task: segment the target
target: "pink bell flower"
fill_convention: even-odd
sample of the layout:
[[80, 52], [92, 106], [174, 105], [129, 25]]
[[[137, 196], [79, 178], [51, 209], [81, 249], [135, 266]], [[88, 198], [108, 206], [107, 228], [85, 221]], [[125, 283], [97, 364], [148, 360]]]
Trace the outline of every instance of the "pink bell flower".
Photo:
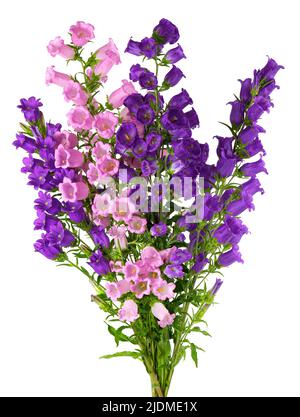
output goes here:
[[97, 185], [97, 184], [100, 180], [102, 177], [101, 173], [100, 172], [96, 166], [92, 163], [89, 163], [87, 173], [88, 182], [92, 185]]
[[100, 60], [102, 61], [108, 58], [116, 65], [121, 63], [120, 56], [118, 49], [115, 44], [113, 40], [110, 38], [108, 43], [99, 48], [96, 53], [96, 57]]
[[96, 115], [94, 119], [94, 123], [93, 125], [94, 127], [102, 138], [109, 139], [114, 135], [115, 131], [115, 127], [116, 127], [118, 123], [118, 119], [112, 112], [106, 111]]
[[106, 285], [106, 294], [108, 298], [109, 298], [113, 301], [117, 301], [117, 300], [120, 296], [120, 292], [118, 288], [117, 283], [113, 282], [108, 282]]
[[138, 278], [140, 270], [140, 269], [137, 264], [127, 261], [123, 269], [124, 274], [127, 281], [134, 281]]
[[52, 67], [48, 67], [46, 71], [46, 84], [48, 85], [53, 84], [63, 87], [71, 80], [69, 76], [68, 75], [54, 70], [54, 66], [50, 66]]
[[93, 202], [92, 209], [93, 213], [98, 214], [100, 214], [104, 216], [108, 216], [111, 213], [112, 199], [109, 193], [105, 192], [101, 194], [96, 194], [96, 195]]
[[109, 263], [111, 271], [114, 272], [119, 273], [123, 272], [123, 266], [121, 261], [110, 261]]
[[50, 55], [54, 57], [58, 55], [68, 60], [74, 58], [75, 53], [73, 48], [67, 45], [65, 45], [64, 40], [60, 37], [59, 36], [52, 40], [50, 41], [47, 47], [47, 49]]
[[143, 218], [137, 216], [133, 216], [127, 223], [128, 227], [128, 230], [133, 233], [139, 234], [143, 234], [145, 232], [147, 224], [147, 220]]
[[112, 215], [115, 221], [123, 221], [127, 223], [132, 217], [133, 215], [136, 211], [134, 204], [131, 202], [129, 198], [125, 197], [122, 197], [115, 199], [112, 204]]
[[83, 46], [95, 37], [94, 34], [94, 26], [88, 23], [86, 23], [82, 21], [78, 21], [76, 24], [71, 26], [69, 30], [70, 31], [73, 44], [77, 46]]
[[151, 290], [150, 284], [150, 280], [148, 279], [139, 279], [132, 285], [131, 286], [130, 290], [135, 294], [136, 298], [140, 299], [145, 295], [149, 295]]
[[103, 176], [112, 176], [116, 174], [118, 172], [119, 168], [119, 161], [109, 156], [105, 156], [102, 160], [97, 163], [97, 168]]
[[59, 191], [60, 191], [62, 195], [62, 199], [65, 201], [75, 202], [79, 200], [83, 200], [87, 198], [89, 194], [89, 189], [87, 185], [83, 182], [82, 181], [76, 182], [72, 182], [69, 178], [65, 177], [63, 181], [63, 183], [59, 184]]
[[109, 156], [110, 156], [111, 148], [112, 147], [108, 144], [105, 144], [99, 140], [95, 145], [92, 151], [92, 155], [96, 158], [97, 161], [102, 161], [104, 157]]
[[127, 229], [127, 227], [123, 225], [119, 226], [113, 226], [108, 232], [110, 236], [114, 238], [114, 242], [116, 247], [120, 248], [121, 250], [125, 250], [127, 247], [128, 243], [126, 235]]
[[72, 149], [66, 149], [61, 143], [55, 151], [55, 167], [58, 168], [73, 168], [80, 167], [83, 163], [84, 159], [82, 153], [76, 150]]
[[123, 305], [118, 314], [120, 320], [122, 321], [133, 322], [137, 319], [139, 318], [138, 309], [138, 307], [134, 300], [126, 300]]
[[65, 85], [63, 91], [64, 97], [66, 101], [73, 101], [76, 105], [81, 106], [85, 105], [87, 103], [88, 97], [87, 93], [83, 90], [82, 86], [77, 82], [70, 80]]
[[117, 287], [119, 291], [120, 295], [121, 296], [126, 293], [130, 291], [130, 284], [127, 280], [123, 279], [117, 282]]
[[159, 253], [154, 247], [148, 246], [149, 247], [145, 247], [142, 251], [141, 256], [142, 261], [143, 261], [148, 264], [152, 267], [156, 268], [162, 265], [163, 263], [162, 259]]
[[73, 133], [66, 131], [59, 131], [54, 133], [53, 138], [56, 143], [57, 148], [61, 143], [64, 147], [68, 149], [73, 148], [78, 145], [78, 140], [77, 136]]
[[175, 294], [173, 290], [175, 289], [175, 284], [173, 283], [169, 283], [166, 281], [162, 279], [157, 279], [152, 282], [151, 287], [152, 285], [152, 293], [158, 297], [158, 299], [163, 301], [167, 299], [171, 299], [174, 298]]
[[79, 106], [72, 108], [67, 115], [68, 120], [68, 124], [72, 127], [77, 131], [83, 130], [89, 130], [92, 126], [92, 117], [88, 110], [88, 109], [83, 106]]
[[153, 315], [158, 319], [158, 323], [161, 328], [165, 328], [166, 326], [170, 325], [174, 322], [175, 316], [175, 314], [170, 314], [169, 312], [163, 304], [159, 302], [157, 302], [152, 305], [151, 310]]
[[134, 85], [130, 82], [126, 80], [122, 80], [122, 86], [109, 95], [108, 101], [114, 108], [118, 108], [122, 106], [124, 102], [125, 99], [130, 95], [137, 92], [135, 89]]

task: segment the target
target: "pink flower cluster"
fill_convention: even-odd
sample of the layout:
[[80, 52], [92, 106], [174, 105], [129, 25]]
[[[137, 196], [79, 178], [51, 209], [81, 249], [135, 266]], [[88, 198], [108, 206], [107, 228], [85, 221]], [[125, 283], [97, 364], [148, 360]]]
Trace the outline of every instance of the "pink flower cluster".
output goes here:
[[[128, 196], [121, 196], [114, 198], [107, 192], [95, 195], [92, 207], [93, 220], [96, 225], [104, 227], [108, 227], [112, 219], [119, 223], [122, 222], [125, 224], [113, 226], [109, 232], [110, 236], [114, 238], [117, 247], [124, 249], [127, 247], [126, 231], [138, 234], [144, 233], [147, 225], [147, 220], [137, 215], [137, 211], [135, 206]], [[92, 171], [96, 167], [92, 166], [90, 170], [89, 176], [91, 179]]]
[[[127, 293], [133, 293], [136, 298], [139, 299], [146, 295], [152, 294], [156, 296], [158, 300], [164, 301], [168, 299], [172, 299], [175, 295], [174, 291], [175, 287], [175, 283], [170, 283], [161, 278], [161, 274], [160, 267], [169, 260], [176, 247], [159, 252], [153, 247], [149, 246], [144, 248], [141, 254], [141, 259], [135, 262], [127, 261], [124, 266], [120, 261], [110, 263], [111, 270], [123, 278], [115, 282], [108, 282], [106, 288], [106, 294], [111, 300], [116, 301], [123, 295]], [[121, 320], [125, 317], [125, 321], [133, 321], [138, 317], [137, 313], [130, 316], [130, 320], [125, 312], [128, 308], [132, 314], [133, 301], [129, 304], [124, 304], [118, 315]], [[163, 314], [155, 315], [159, 320], [159, 324], [162, 328], [172, 323], [174, 319], [175, 315], [166, 314], [167, 310]], [[155, 303], [159, 305], [162, 303]]]

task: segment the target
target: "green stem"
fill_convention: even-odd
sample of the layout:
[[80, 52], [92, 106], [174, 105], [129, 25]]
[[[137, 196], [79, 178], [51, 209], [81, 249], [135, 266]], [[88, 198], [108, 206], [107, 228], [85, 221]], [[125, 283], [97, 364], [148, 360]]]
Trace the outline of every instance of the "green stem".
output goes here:
[[139, 332], [135, 324], [132, 324], [132, 328], [142, 352], [142, 359], [146, 369], [150, 377], [151, 382], [152, 396], [155, 397], [164, 397], [164, 394], [157, 375], [155, 369], [154, 363], [152, 358], [148, 356], [148, 352], [146, 344], [143, 340], [143, 338], [138, 335]]

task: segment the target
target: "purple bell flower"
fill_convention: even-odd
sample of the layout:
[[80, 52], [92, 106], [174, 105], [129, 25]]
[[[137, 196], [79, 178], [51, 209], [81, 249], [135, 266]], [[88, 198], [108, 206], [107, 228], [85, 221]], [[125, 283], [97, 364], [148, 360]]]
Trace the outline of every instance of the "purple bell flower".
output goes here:
[[243, 144], [247, 144], [253, 142], [258, 136], [258, 134], [265, 131], [264, 129], [257, 125], [253, 126], [249, 126], [245, 128], [241, 131], [239, 135], [239, 139]]
[[25, 99], [25, 98], [21, 99], [20, 102], [21, 104], [16, 107], [20, 108], [24, 115], [25, 119], [29, 122], [35, 123], [36, 122], [41, 118], [42, 114], [38, 108], [44, 105], [40, 102], [40, 99], [36, 99], [35, 97], [30, 97], [29, 99]]
[[252, 178], [246, 182], [242, 184], [241, 188], [241, 192], [248, 195], [249, 196], [253, 197], [257, 192], [259, 192], [263, 195], [264, 191], [258, 179], [256, 178]]
[[170, 50], [166, 53], [165, 58], [166, 59], [168, 63], [173, 64], [177, 63], [177, 62], [186, 57], [182, 48], [179, 44], [178, 46]]
[[244, 80], [238, 80], [241, 82], [240, 99], [244, 104], [248, 104], [251, 100], [252, 96], [251, 92], [252, 88], [252, 82], [251, 78], [248, 78]]
[[141, 65], [139, 64], [134, 64], [136, 65], [132, 65], [130, 69], [129, 77], [131, 81], [135, 82], [139, 80], [140, 75], [148, 71], [146, 68], [141, 67]]
[[157, 166], [156, 161], [153, 161], [143, 160], [141, 166], [142, 176], [147, 177], [154, 174], [157, 170]]
[[261, 159], [255, 162], [247, 163], [244, 164], [240, 169], [243, 175], [250, 177], [255, 177], [257, 173], [264, 172], [268, 174], [268, 173], [265, 167], [265, 164], [262, 158]]
[[36, 241], [34, 245], [34, 247], [35, 251], [40, 253], [50, 260], [53, 260], [57, 258], [62, 252], [61, 248], [57, 246], [51, 246], [48, 241], [43, 235], [42, 238]]
[[123, 145], [128, 148], [129, 147], [134, 143], [138, 135], [137, 133], [137, 129], [134, 123], [128, 122], [123, 122], [116, 134], [116, 138], [118, 142], [119, 142]]
[[94, 252], [90, 258], [90, 262], [88, 262], [88, 263], [98, 275], [105, 275], [109, 273], [110, 269], [109, 262], [103, 255], [99, 248], [96, 252]]
[[152, 236], [160, 237], [166, 235], [168, 230], [167, 225], [165, 223], [161, 222], [160, 223], [153, 225], [150, 230]]
[[133, 154], [138, 158], [142, 158], [146, 156], [147, 154], [147, 144], [144, 140], [140, 139], [137, 139], [132, 149]]
[[46, 238], [51, 246], [57, 246], [66, 247], [71, 246], [75, 239], [72, 233], [64, 228], [61, 222], [57, 222], [57, 224], [50, 226], [49, 230], [46, 235]]
[[148, 104], [144, 104], [138, 109], [137, 114], [136, 116], [138, 121], [145, 125], [148, 125], [152, 123], [154, 119], [155, 115], [154, 110]]
[[148, 147], [148, 151], [151, 153], [155, 152], [160, 146], [162, 142], [162, 136], [159, 134], [155, 132], [151, 132], [146, 135], [146, 142]]
[[141, 87], [148, 90], [153, 90], [157, 87], [158, 83], [157, 76], [156, 78], [155, 74], [149, 71], [144, 71], [139, 77], [139, 82]]
[[35, 204], [34, 208], [37, 210], [45, 211], [46, 212], [53, 215], [58, 214], [61, 210], [61, 205], [60, 201], [56, 198], [52, 197], [49, 193], [45, 193], [41, 191], [38, 194], [39, 198], [35, 200]]
[[254, 205], [252, 202], [252, 195], [250, 195], [247, 191], [243, 190], [242, 189], [240, 196], [240, 198], [229, 203], [227, 207], [227, 212], [232, 215], [234, 216], [238, 216], [239, 215], [243, 212], [248, 209], [249, 211], [254, 210]]
[[188, 122], [190, 129], [195, 129], [193, 128], [199, 127], [200, 124], [199, 119], [197, 113], [193, 107], [190, 111], [184, 113], [185, 116]]
[[159, 49], [158, 45], [154, 39], [153, 38], [149, 38], [145, 37], [140, 43], [140, 47], [141, 53], [149, 59], [153, 58], [154, 57], [159, 53]]
[[63, 207], [63, 211], [65, 211], [69, 216], [70, 220], [76, 223], [80, 223], [87, 220], [87, 217], [84, 210], [82, 202], [78, 201], [76, 202], [66, 202]]
[[152, 106], [152, 108], [157, 106], [158, 105], [159, 108], [162, 109], [164, 104], [164, 99], [162, 95], [160, 94], [158, 94], [158, 103], [157, 103], [157, 99], [155, 94], [151, 92], [149, 92], [144, 96], [144, 100], [146, 104], [147, 103]]
[[89, 232], [93, 240], [96, 245], [100, 245], [102, 247], [108, 248], [110, 244], [110, 241], [108, 237], [105, 232], [104, 228], [95, 226], [93, 226]]
[[233, 126], [240, 126], [244, 120], [244, 108], [245, 108], [243, 103], [237, 100], [236, 101], [229, 103], [232, 107], [230, 115], [230, 121]]
[[141, 46], [140, 42], [135, 41], [131, 39], [130, 39], [124, 52], [127, 53], [129, 53], [133, 55], [138, 56], [142, 55]]
[[224, 267], [229, 266], [232, 264], [236, 262], [242, 263], [244, 262], [239, 251], [239, 248], [236, 244], [231, 250], [224, 253], [219, 256], [218, 261], [220, 265]]
[[192, 270], [196, 272], [197, 273], [201, 272], [204, 268], [204, 266], [208, 263], [208, 259], [206, 258], [204, 253], [201, 253], [195, 257], [195, 262], [192, 268]]
[[15, 149], [21, 148], [28, 152], [29, 153], [34, 153], [37, 149], [37, 144], [35, 140], [29, 137], [22, 133], [16, 135], [16, 139], [13, 143], [13, 145], [17, 148]]
[[178, 29], [173, 23], [168, 20], [164, 18], [162, 19], [161, 19], [158, 25], [154, 28], [152, 37], [153, 35], [154, 39], [156, 39], [158, 43], [166, 44], [167, 43], [173, 44], [177, 42], [179, 38], [179, 33]]
[[186, 249], [178, 249], [171, 255], [170, 259], [170, 262], [177, 265], [182, 264], [192, 259], [192, 254]]
[[163, 82], [163, 86], [168, 87], [172, 87], [178, 84], [183, 77], [185, 77], [183, 73], [179, 68], [174, 65], [172, 68], [166, 75]]
[[216, 166], [216, 170], [220, 177], [225, 178], [231, 176], [234, 170], [237, 160], [236, 158], [220, 158], [217, 163]]
[[260, 140], [261, 139], [256, 138], [253, 142], [248, 144], [245, 148], [245, 149], [247, 152], [249, 157], [255, 156], [256, 154], [261, 153], [262, 155], [266, 155], [266, 153]]
[[225, 220], [224, 224], [217, 228], [213, 236], [217, 239], [219, 243], [223, 244], [227, 244], [229, 243], [233, 245], [237, 244], [241, 240], [242, 236], [248, 232], [247, 227], [243, 224], [241, 220], [231, 216], [227, 216]]
[[28, 178], [29, 180], [28, 185], [30, 185], [34, 186], [35, 189], [41, 188], [46, 182], [46, 178], [49, 172], [49, 170], [44, 168], [40, 166], [36, 166], [31, 173]]
[[135, 93], [130, 95], [125, 99], [123, 104], [125, 105], [132, 114], [136, 115], [136, 114], [138, 110], [144, 103], [144, 99], [142, 95], [137, 93]]
[[256, 71], [255, 76], [256, 80], [260, 82], [260, 81], [265, 80], [263, 81], [268, 81], [272, 80], [280, 69], [284, 69], [283, 65], [278, 65], [274, 59], [268, 57], [268, 61], [266, 65], [260, 70]]
[[186, 90], [184, 89], [182, 89], [181, 93], [178, 94], [172, 97], [168, 105], [170, 109], [171, 108], [177, 108], [181, 110], [185, 108], [187, 106], [193, 104], [193, 101]]
[[164, 274], [169, 278], [182, 278], [184, 277], [184, 273], [183, 269], [181, 265], [173, 264], [171, 265], [167, 265], [165, 269], [164, 270]]
[[221, 287], [223, 283], [223, 281], [221, 279], [217, 278], [214, 285], [213, 286], [209, 291], [209, 293], [213, 296], [215, 296]]

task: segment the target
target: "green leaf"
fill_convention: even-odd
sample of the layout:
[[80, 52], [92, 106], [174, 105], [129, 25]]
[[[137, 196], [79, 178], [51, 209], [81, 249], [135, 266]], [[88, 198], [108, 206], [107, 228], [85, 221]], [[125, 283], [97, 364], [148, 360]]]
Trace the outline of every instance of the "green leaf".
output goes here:
[[80, 267], [81, 270], [83, 274], [84, 274], [89, 277], [90, 277], [90, 273], [83, 267]]
[[126, 342], [132, 342], [129, 336], [125, 335], [122, 331], [126, 328], [128, 328], [128, 326], [122, 326], [117, 329], [116, 329], [112, 326], [108, 325], [108, 331], [114, 336], [117, 347], [121, 341]]
[[196, 366], [197, 368], [198, 366], [198, 361], [197, 348], [192, 342], [190, 346], [191, 350], [191, 356]]
[[196, 326], [194, 327], [189, 331], [194, 332], [202, 332], [200, 328], [201, 327]]
[[113, 354], [110, 354], [102, 356], [98, 359], [108, 359], [116, 357], [132, 357], [135, 359], [140, 359], [141, 355], [142, 354], [138, 351], [133, 351], [135, 352], [129, 351], [124, 351], [122, 352], [117, 352]]

